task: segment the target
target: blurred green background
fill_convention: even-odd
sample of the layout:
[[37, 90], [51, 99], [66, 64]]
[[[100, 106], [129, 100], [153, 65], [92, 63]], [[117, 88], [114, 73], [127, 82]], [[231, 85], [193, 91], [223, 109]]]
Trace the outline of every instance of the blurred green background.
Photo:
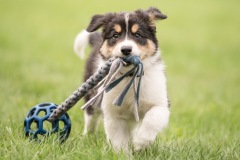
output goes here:
[[[157, 7], [164, 13], [168, 15], [168, 19], [158, 22], [157, 27], [157, 34], [162, 52], [162, 57], [166, 64], [166, 73], [168, 80], [169, 97], [171, 102], [171, 117], [169, 126], [160, 137], [159, 143], [167, 144], [179, 141], [200, 141], [203, 146], [223, 146], [222, 151], [226, 151], [227, 155], [232, 155], [239, 158], [239, 145], [240, 125], [239, 121], [240, 113], [239, 107], [240, 103], [239, 97], [240, 93], [240, 77], [239, 73], [240, 65], [240, 19], [239, 0], [223, 1], [225, 0], [179, 1], [175, 0], [171, 1], [150, 0], [146, 1], [130, 1], [124, 0], [118, 1], [96, 0], [82, 1], [72, 0], [68, 1], [46, 0], [37, 1], [29, 0], [0, 0], [0, 103], [0, 131], [0, 141], [5, 147], [1, 148], [0, 152], [9, 158], [10, 154], [6, 148], [11, 146], [7, 145], [10, 139], [8, 129], [10, 128], [15, 134], [16, 141], [22, 141], [22, 137], [16, 134], [22, 134], [23, 119], [31, 107], [41, 102], [54, 102], [58, 104], [67, 98], [82, 82], [85, 61], [79, 59], [73, 52], [73, 42], [77, 33], [88, 26], [91, 16], [108, 12], [131, 11], [141, 8], [146, 9], [151, 6]], [[83, 131], [83, 115], [78, 105], [69, 111], [73, 124], [71, 136], [76, 139]], [[101, 133], [103, 129], [99, 128]]]

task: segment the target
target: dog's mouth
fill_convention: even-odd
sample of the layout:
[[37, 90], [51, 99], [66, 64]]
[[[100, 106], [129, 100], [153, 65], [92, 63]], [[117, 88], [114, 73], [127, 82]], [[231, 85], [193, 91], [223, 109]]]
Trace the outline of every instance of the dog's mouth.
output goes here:
[[[130, 73], [126, 76], [128, 76], [132, 77], [134, 74], [137, 68], [137, 67], [142, 66], [142, 62], [140, 57], [135, 55], [127, 55], [129, 56], [122, 57], [118, 57], [116, 58], [121, 58], [123, 61], [124, 67], [124, 71], [129, 70], [132, 68], [133, 69], [135, 69], [131, 71], [133, 72], [128, 72]], [[121, 75], [125, 74], [123, 73], [125, 72], [120, 72]]]
[[112, 56], [116, 58], [121, 58], [123, 60], [123, 64], [125, 68], [130, 68], [128, 67], [134, 65], [130, 63], [125, 61], [126, 60], [126, 56]]
[[131, 55], [125, 56], [118, 56], [115, 58], [120, 58], [125, 62], [124, 65], [124, 66], [128, 67], [126, 66], [131, 66], [132, 65], [137, 66], [140, 62], [141, 64], [141, 60], [140, 56], [138, 56], [130, 54]]

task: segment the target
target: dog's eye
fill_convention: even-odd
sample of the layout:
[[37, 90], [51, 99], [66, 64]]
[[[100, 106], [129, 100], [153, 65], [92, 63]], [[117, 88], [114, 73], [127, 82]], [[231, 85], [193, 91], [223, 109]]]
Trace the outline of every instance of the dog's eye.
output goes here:
[[139, 33], [135, 33], [134, 35], [136, 38], [140, 38], [141, 36]]
[[119, 36], [119, 34], [114, 34], [112, 37], [112, 38], [117, 39]]

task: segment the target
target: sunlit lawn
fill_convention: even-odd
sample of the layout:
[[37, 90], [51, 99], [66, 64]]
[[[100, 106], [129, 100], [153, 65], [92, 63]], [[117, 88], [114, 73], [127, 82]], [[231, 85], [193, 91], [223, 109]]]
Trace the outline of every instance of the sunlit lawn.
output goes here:
[[[22, 1], [0, 1], [0, 103], [0, 159], [240, 159], [240, 125], [239, 121], [240, 113], [239, 109], [240, 103], [239, 97], [240, 93], [240, 77], [239, 73], [240, 65], [240, 45], [240, 12], [239, 8], [240, 2], [236, 0], [229, 1], [205, 0], [197, 2], [188, 0], [182, 1], [119, 1], [91, 1], [82, 3], [78, 1], [36, 1], [24, 0]], [[130, 11], [140, 8], [147, 8], [154, 5], [168, 15], [168, 19], [158, 23], [158, 36], [162, 52], [162, 57], [166, 64], [166, 72], [168, 80], [169, 97], [171, 101], [171, 117], [169, 127], [159, 136], [157, 141], [149, 150], [129, 155], [122, 153], [116, 154], [106, 142], [102, 125], [96, 135], [85, 137], [81, 136], [83, 129], [83, 114], [79, 107], [83, 101], [69, 111], [72, 122], [72, 131], [68, 140], [62, 146], [52, 140], [47, 140], [41, 143], [30, 142], [24, 137], [23, 128], [23, 122], [24, 118], [31, 107], [41, 102], [54, 102], [59, 104], [73, 92], [82, 82], [83, 68], [85, 61], [79, 59], [73, 53], [72, 45], [76, 34], [87, 26], [93, 14], [115, 11]]]

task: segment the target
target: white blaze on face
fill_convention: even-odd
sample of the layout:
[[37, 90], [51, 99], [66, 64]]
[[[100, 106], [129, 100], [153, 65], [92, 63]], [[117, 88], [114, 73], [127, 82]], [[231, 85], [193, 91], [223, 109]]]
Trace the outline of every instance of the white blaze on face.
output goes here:
[[138, 55], [138, 57], [141, 53], [141, 51], [135, 41], [131, 40], [128, 38], [129, 32], [129, 15], [127, 12], [125, 15], [126, 30], [126, 34], [125, 39], [117, 44], [113, 50], [113, 53], [112, 51], [113, 56], [123, 57], [124, 56], [121, 51], [121, 48], [124, 47], [129, 46], [127, 47], [132, 47], [132, 51], [131, 54], [136, 55]]
[[129, 14], [127, 13], [126, 12], [125, 16], [126, 30], [126, 35], [125, 40], [129, 39], [128, 38], [128, 34], [129, 22]]

